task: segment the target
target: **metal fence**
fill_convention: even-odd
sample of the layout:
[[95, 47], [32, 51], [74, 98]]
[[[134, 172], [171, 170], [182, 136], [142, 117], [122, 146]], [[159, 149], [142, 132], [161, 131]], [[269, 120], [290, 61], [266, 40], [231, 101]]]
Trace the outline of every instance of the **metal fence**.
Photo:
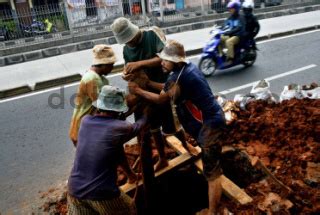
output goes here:
[[[73, 4], [63, 3], [51, 5], [46, 5], [18, 11], [8, 10], [0, 11], [0, 38], [2, 34], [2, 40], [9, 41], [14, 40], [14, 46], [20, 46], [27, 42], [39, 43], [46, 39], [56, 40], [64, 37], [64, 35], [71, 35], [71, 36], [95, 33], [98, 31], [107, 31], [115, 18], [122, 16], [130, 18], [132, 22], [140, 26], [145, 25], [157, 25], [169, 22], [182, 20], [194, 17], [217, 13], [221, 13], [226, 12], [226, 5], [228, 0], [146, 0], [122, 0], [92, 1], [97, 3], [88, 3], [84, 0]], [[280, 4], [289, 4], [294, 1], [294, 3], [305, 2], [311, 2], [317, 0], [255, 0], [256, 7], [265, 7]], [[0, 46], [5, 47], [1, 41]]]
[[52, 33], [68, 30], [68, 25], [66, 17], [63, 9], [57, 4], [53, 5], [49, 5], [34, 7], [31, 9], [26, 8], [24, 9], [19, 9], [19, 11], [9, 10], [4, 10], [0, 11], [0, 33], [3, 40], [13, 40], [21, 38], [26, 38], [35, 37]]

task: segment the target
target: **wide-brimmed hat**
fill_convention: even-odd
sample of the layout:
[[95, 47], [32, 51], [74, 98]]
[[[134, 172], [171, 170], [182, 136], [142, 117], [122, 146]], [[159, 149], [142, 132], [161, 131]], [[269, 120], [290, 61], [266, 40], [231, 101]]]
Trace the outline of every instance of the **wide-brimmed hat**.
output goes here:
[[184, 50], [184, 46], [180, 43], [174, 40], [168, 40], [165, 46], [161, 52], [157, 54], [161, 59], [170, 61], [176, 63], [183, 62], [187, 63], [186, 54]]
[[110, 26], [113, 33], [116, 39], [119, 44], [123, 44], [127, 43], [133, 39], [138, 33], [139, 31], [139, 27], [130, 22], [131, 21], [123, 17], [122, 17], [115, 19], [112, 25]]
[[113, 50], [110, 46], [102, 44], [100, 44], [95, 46], [94, 45], [93, 52], [93, 65], [110, 64], [114, 64], [116, 61], [116, 57]]
[[125, 99], [125, 94], [124, 90], [120, 89], [120, 88], [109, 85], [104, 85], [106, 86], [103, 86], [97, 100], [91, 104], [93, 104], [97, 109], [110, 111], [121, 112], [126, 112], [128, 109]]

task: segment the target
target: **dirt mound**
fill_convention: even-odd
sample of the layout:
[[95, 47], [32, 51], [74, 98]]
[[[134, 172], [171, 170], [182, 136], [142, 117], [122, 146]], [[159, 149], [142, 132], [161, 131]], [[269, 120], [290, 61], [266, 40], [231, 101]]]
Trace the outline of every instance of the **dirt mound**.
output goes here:
[[267, 167], [279, 180], [292, 189], [292, 193], [285, 198], [293, 203], [292, 207], [288, 208], [280, 207], [275, 198], [271, 201], [274, 205], [266, 203], [270, 197], [270, 193], [281, 194], [279, 190], [267, 181], [262, 181], [252, 184], [245, 188], [246, 192], [254, 199], [254, 203], [247, 206], [238, 206], [227, 200], [226, 201], [226, 207], [235, 213], [241, 211], [241, 214], [247, 214], [266, 212], [276, 213], [309, 214], [318, 214], [320, 211], [320, 165], [320, 100], [315, 100], [303, 99], [301, 100], [294, 99], [272, 104], [262, 101], [258, 101], [250, 102], [246, 107], [246, 111], [236, 111], [237, 119], [230, 124], [225, 134], [225, 139], [222, 145], [232, 145], [238, 148], [245, 149], [248, 154], [252, 156], [258, 156]]

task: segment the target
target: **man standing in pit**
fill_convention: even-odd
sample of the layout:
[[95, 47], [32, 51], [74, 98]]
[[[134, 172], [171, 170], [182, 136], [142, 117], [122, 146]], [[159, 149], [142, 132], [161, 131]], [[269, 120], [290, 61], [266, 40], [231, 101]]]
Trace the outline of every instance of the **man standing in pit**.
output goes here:
[[220, 165], [221, 149], [222, 151], [221, 141], [223, 141], [223, 130], [225, 126], [225, 120], [223, 111], [215, 99], [209, 86], [205, 78], [199, 70], [196, 65], [187, 61], [183, 45], [173, 40], [168, 42], [159, 56], [162, 60], [162, 67], [164, 72], [170, 75], [166, 83], [162, 85], [160, 94], [153, 93], [142, 89], [134, 82], [129, 82], [129, 88], [132, 94], [136, 94], [148, 100], [158, 104], [165, 103], [171, 100], [176, 107], [176, 111], [179, 119], [186, 132], [190, 134], [198, 143], [202, 150], [203, 172], [208, 182], [209, 209], [204, 213], [208, 215], [216, 214], [222, 191], [220, 176], [222, 172]]
[[[111, 28], [116, 39], [119, 44], [125, 44], [123, 50], [123, 54], [125, 62], [125, 66], [123, 72], [125, 81], [131, 80], [135, 73], [142, 72], [148, 76], [144, 84], [149, 90], [155, 93], [161, 92], [157, 90], [157, 85], [164, 83], [167, 80], [168, 74], [163, 73], [161, 67], [161, 59], [156, 55], [164, 48], [164, 36], [161, 32], [152, 30], [143, 30], [129, 21], [128, 19], [121, 17], [112, 22]], [[139, 104], [135, 112], [135, 119], [138, 120], [141, 116], [141, 110], [146, 105], [151, 105], [150, 120], [150, 130], [159, 153], [159, 160], [155, 166], [155, 171], [156, 171], [169, 165], [164, 151], [165, 141], [163, 135], [176, 134], [178, 138], [186, 143], [183, 130], [176, 131], [173, 121], [172, 115], [169, 103], [166, 103], [159, 105], [147, 103], [144, 101]], [[153, 81], [148, 83], [147, 79]]]

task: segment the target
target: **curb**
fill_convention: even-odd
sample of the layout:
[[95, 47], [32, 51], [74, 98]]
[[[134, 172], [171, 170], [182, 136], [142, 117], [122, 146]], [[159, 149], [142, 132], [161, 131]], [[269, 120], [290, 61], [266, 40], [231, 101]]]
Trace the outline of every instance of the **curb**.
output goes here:
[[[111, 31], [98, 32], [99, 37], [96, 35], [80, 35], [73, 38], [69, 35], [65, 38], [53, 41], [46, 41], [42, 43], [29, 45], [30, 47], [27, 46], [1, 50], [4, 52], [0, 56], [0, 67], [31, 61], [54, 56], [90, 49], [96, 44], [103, 44], [112, 45], [117, 43]], [[214, 14], [196, 18], [191, 18], [181, 21], [173, 21], [171, 28], [166, 22], [166, 25], [162, 27], [165, 33], [168, 34], [178, 33], [206, 28], [223, 21], [227, 15], [225, 12], [221, 14]], [[300, 2], [301, 7], [294, 8], [290, 5], [277, 6], [281, 8], [278, 11], [277, 8], [269, 8], [259, 9], [256, 14], [259, 20], [287, 15], [297, 14], [305, 12], [320, 10], [320, 4], [315, 4], [309, 5], [309, 3], [304, 3], [307, 4], [302, 6]], [[52, 43], [57, 45], [54, 47], [45, 47]], [[37, 50], [32, 50], [36, 47], [41, 47]], [[84, 37], [86, 37], [87, 41], [83, 41]], [[64, 33], [70, 33], [69, 31]], [[18, 52], [14, 50], [19, 50]]]
[[[33, 88], [30, 86], [26, 85], [10, 89], [0, 91], [0, 100], [3, 99], [12, 97], [28, 93], [39, 91], [53, 87], [61, 86], [62, 85], [69, 84], [77, 82], [81, 80], [81, 76], [80, 74], [76, 74], [74, 75], [68, 76], [51, 80], [39, 82], [35, 84], [35, 87]], [[301, 28], [299, 29], [295, 29], [288, 31], [272, 34], [267, 35], [255, 38], [257, 42], [280, 37], [291, 35], [298, 33], [316, 30], [320, 29], [320, 25], [316, 25], [314, 26]], [[202, 48], [199, 48], [195, 49], [186, 51], [186, 55], [190, 57], [190, 56], [199, 54], [202, 52]], [[115, 66], [111, 73], [118, 73], [122, 71], [123, 65], [124, 64], [120, 64]]]
[[[80, 81], [82, 76], [79, 74], [75, 74], [73, 75], [67, 76], [50, 80], [38, 82], [34, 86], [25, 85], [9, 89], [3, 90], [0, 91], [0, 101], [3, 99], [7, 98], [11, 98], [17, 96], [25, 94], [39, 91], [54, 87], [62, 86], [68, 84], [75, 83], [79, 81]], [[111, 73], [118, 73], [122, 71], [123, 65], [124, 64], [118, 64], [120, 65], [115, 65], [114, 68]]]
[[31, 87], [27, 85], [26, 85], [19, 87], [6, 90], [2, 91], [0, 91], [0, 99], [13, 97], [19, 95], [25, 94], [27, 93], [31, 93], [32, 91]]

